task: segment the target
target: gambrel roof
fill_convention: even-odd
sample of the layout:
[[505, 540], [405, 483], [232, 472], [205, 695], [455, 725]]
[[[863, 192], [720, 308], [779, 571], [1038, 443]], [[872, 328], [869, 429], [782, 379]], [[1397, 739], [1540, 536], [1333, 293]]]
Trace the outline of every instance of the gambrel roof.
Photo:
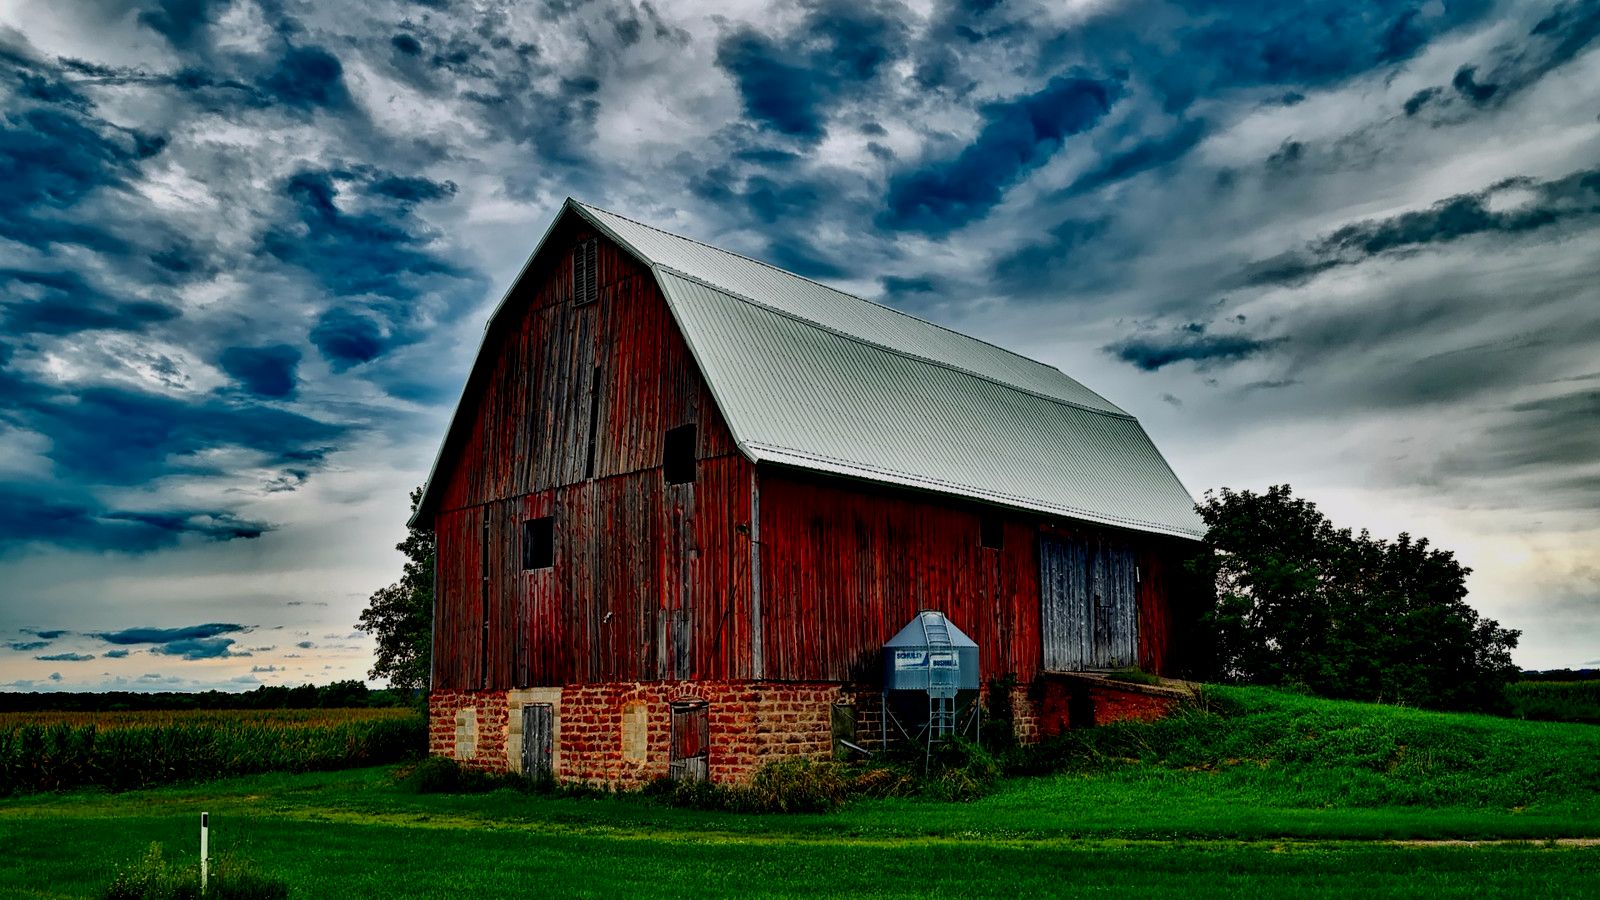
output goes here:
[[[1148, 532], [1195, 538], [1204, 533], [1191, 497], [1133, 416], [1056, 368], [758, 261], [699, 243], [569, 199], [561, 215], [576, 214], [650, 268], [740, 450], [753, 460], [970, 498], [978, 501]], [[427, 509], [439, 468], [437, 460], [419, 511]]]

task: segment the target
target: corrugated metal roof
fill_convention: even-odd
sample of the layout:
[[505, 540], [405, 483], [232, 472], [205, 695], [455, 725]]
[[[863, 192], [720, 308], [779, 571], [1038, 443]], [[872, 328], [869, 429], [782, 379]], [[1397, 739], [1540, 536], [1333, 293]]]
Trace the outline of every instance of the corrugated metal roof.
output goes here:
[[635, 254], [656, 265], [682, 273], [740, 297], [848, 335], [863, 336], [890, 349], [992, 378], [1005, 384], [1075, 404], [1122, 414], [1123, 410], [1055, 368], [969, 336], [855, 296], [776, 267], [694, 241], [585, 204], [569, 201], [578, 212]]
[[964, 496], [999, 504], [1136, 529], [1192, 537], [1203, 533], [1191, 498], [1134, 418], [1057, 400], [960, 369], [939, 365], [730, 294], [659, 266], [656, 277], [738, 443], [754, 459]]
[[[991, 503], [1145, 531], [1194, 538], [1205, 531], [1189, 495], [1133, 416], [1051, 366], [751, 259], [714, 248], [569, 199], [566, 205], [650, 266], [738, 444], [750, 459], [974, 498]], [[445, 448], [442, 444], [414, 522], [427, 510]]]

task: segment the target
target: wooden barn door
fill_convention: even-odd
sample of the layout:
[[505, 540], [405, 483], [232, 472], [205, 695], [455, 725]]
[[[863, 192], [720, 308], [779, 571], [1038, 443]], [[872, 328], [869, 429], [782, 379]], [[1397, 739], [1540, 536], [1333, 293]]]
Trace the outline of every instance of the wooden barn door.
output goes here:
[[670, 739], [671, 751], [668, 775], [675, 780], [704, 781], [708, 779], [709, 720], [709, 705], [702, 701], [681, 701], [671, 703]]
[[549, 779], [553, 773], [554, 727], [554, 713], [552, 704], [527, 704], [522, 707], [522, 771], [525, 776], [542, 780]]
[[1092, 539], [1063, 540], [1041, 534], [1040, 551], [1041, 624], [1044, 668], [1050, 671], [1073, 671], [1127, 667], [1137, 664], [1137, 568], [1133, 549], [1125, 545]]

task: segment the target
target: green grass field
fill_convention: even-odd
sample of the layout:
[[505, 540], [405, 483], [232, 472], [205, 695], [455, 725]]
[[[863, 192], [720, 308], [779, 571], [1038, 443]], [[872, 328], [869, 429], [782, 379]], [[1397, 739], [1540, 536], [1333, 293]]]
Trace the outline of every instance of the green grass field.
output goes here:
[[[670, 808], [638, 796], [550, 797], [503, 791], [472, 796], [410, 793], [390, 767], [295, 775], [273, 774], [116, 794], [90, 791], [13, 797], [0, 802], [0, 897], [89, 897], [153, 841], [175, 859], [193, 859], [199, 811], [211, 812], [213, 852], [235, 851], [289, 881], [297, 897], [648, 896], [1057, 896], [1086, 894], [1176, 896], [1600, 896], [1600, 847], [1547, 839], [1600, 838], [1600, 731], [1591, 726], [1528, 722], [1320, 701], [1259, 690], [1223, 691], [1229, 714], [1186, 717], [1157, 725], [1104, 729], [1059, 749], [1073, 754], [1064, 772], [1006, 779], [993, 795], [962, 805], [917, 799], [859, 801], [831, 814], [753, 815]], [[1435, 841], [1522, 839], [1525, 843], [1459, 846]]]

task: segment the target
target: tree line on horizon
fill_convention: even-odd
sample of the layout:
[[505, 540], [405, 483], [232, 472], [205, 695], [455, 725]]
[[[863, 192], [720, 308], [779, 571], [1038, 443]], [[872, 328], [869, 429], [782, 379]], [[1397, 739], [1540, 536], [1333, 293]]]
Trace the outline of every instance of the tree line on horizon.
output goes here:
[[322, 686], [309, 684], [294, 686], [263, 685], [249, 691], [145, 692], [116, 691], [96, 692], [0, 692], [0, 712], [30, 712], [47, 711], [80, 712], [204, 710], [333, 709], [402, 707], [416, 703], [417, 691], [395, 688], [373, 690], [360, 680], [334, 681]]

